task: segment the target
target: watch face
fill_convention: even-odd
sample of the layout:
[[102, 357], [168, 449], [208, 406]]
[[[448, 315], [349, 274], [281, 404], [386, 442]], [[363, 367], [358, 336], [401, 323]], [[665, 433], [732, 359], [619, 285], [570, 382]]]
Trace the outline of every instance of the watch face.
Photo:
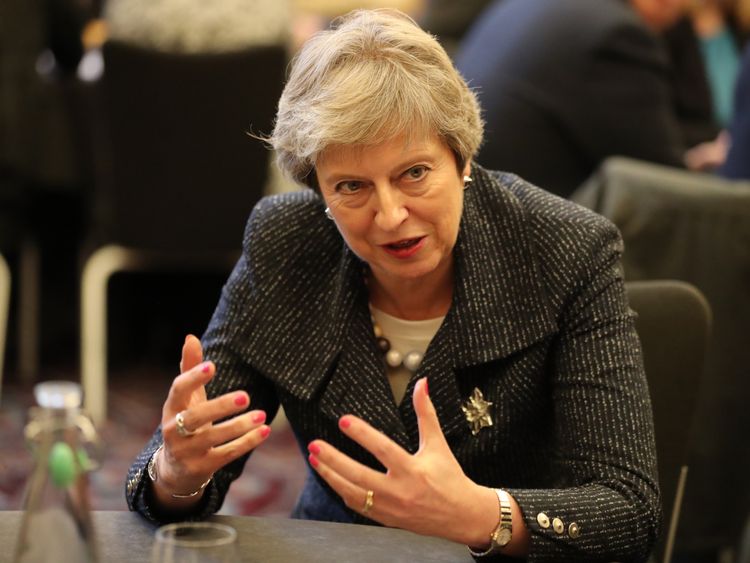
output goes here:
[[512, 535], [510, 530], [506, 528], [502, 528], [502, 529], [498, 531], [495, 542], [500, 546], [506, 546], [511, 540]]

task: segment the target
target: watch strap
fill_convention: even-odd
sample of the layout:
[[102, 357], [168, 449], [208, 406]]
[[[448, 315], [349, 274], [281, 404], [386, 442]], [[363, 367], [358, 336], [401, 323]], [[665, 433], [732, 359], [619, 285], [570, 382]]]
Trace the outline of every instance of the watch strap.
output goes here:
[[512, 538], [512, 512], [510, 499], [510, 495], [505, 491], [501, 489], [493, 489], [498, 498], [499, 508], [499, 517], [498, 524], [490, 535], [490, 544], [487, 550], [480, 552], [474, 551], [469, 547], [470, 554], [475, 557], [483, 557], [496, 554], [510, 542]]

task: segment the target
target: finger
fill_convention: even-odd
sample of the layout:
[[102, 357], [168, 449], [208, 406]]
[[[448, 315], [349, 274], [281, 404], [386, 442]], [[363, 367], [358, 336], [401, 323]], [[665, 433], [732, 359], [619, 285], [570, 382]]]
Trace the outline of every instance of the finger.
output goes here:
[[173, 417], [176, 413], [180, 412], [188, 407], [191, 394], [206, 384], [213, 376], [215, 372], [215, 366], [210, 362], [203, 362], [177, 376], [174, 380], [170, 388], [168, 396], [164, 406], [164, 415], [167, 417]]
[[203, 361], [203, 356], [202, 347], [200, 341], [196, 336], [189, 334], [186, 338], [182, 348], [182, 352], [180, 364], [180, 372], [182, 373], [191, 369], [199, 364]]
[[264, 411], [254, 410], [231, 418], [218, 424], [214, 425], [201, 434], [201, 439], [205, 444], [204, 448], [220, 446], [238, 438], [259, 427], [266, 421], [266, 414]]
[[342, 499], [349, 508], [372, 519], [377, 519], [375, 508], [375, 503], [370, 507], [366, 513], [364, 511], [367, 494], [367, 489], [353, 483], [338, 473], [331, 467], [320, 459], [317, 455], [311, 453], [308, 459], [311, 466], [320, 476]]
[[191, 407], [183, 411], [183, 422], [185, 427], [191, 430], [195, 430], [209, 423], [225, 418], [242, 411], [249, 405], [250, 397], [245, 391], [238, 391], [225, 394], [200, 404]]
[[420, 440], [420, 450], [432, 443], [445, 443], [445, 439], [433, 404], [429, 396], [428, 382], [426, 377], [422, 377], [415, 385], [413, 393], [413, 404], [418, 424]]
[[354, 460], [323, 440], [315, 440], [308, 445], [308, 450], [313, 458], [352, 484], [365, 489], [381, 489], [386, 487], [386, 475]]
[[229, 442], [213, 448], [210, 452], [210, 457], [215, 462], [216, 470], [253, 450], [266, 440], [271, 432], [271, 427], [267, 425], [262, 425]]
[[410, 454], [383, 433], [377, 430], [366, 422], [353, 415], [344, 415], [339, 421], [339, 427], [342, 431], [346, 435], [368, 451], [386, 468], [396, 470], [406, 466], [411, 458]]

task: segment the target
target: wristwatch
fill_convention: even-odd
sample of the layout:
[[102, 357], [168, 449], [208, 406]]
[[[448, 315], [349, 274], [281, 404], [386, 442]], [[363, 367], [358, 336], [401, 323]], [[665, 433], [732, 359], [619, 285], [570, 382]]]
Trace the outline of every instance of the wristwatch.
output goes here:
[[487, 550], [480, 552], [476, 552], [469, 547], [470, 553], [476, 557], [482, 557], [496, 554], [510, 542], [512, 538], [512, 516], [510, 498], [509, 494], [505, 491], [501, 489], [495, 489], [498, 498], [500, 515], [498, 525], [490, 535], [490, 544]]

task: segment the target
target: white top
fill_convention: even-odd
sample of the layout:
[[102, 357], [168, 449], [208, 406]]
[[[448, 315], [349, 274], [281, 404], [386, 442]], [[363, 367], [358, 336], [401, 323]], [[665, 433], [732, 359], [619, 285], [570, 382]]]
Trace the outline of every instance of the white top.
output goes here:
[[[443, 322], [444, 316], [430, 319], [415, 321], [406, 320], [391, 316], [370, 305], [371, 314], [375, 321], [380, 326], [384, 337], [391, 343], [391, 348], [397, 350], [404, 356], [412, 351], [416, 351], [424, 355], [431, 341]], [[402, 365], [395, 368], [387, 366], [387, 372], [388, 378], [396, 404], [399, 404], [404, 397], [407, 386], [413, 374]]]
[[222, 0], [218, 2], [207, 0], [108, 0], [105, 6], [104, 15], [111, 38], [142, 46], [170, 52], [199, 53], [234, 51], [257, 45], [286, 44], [290, 35], [291, 15], [289, 0]]

